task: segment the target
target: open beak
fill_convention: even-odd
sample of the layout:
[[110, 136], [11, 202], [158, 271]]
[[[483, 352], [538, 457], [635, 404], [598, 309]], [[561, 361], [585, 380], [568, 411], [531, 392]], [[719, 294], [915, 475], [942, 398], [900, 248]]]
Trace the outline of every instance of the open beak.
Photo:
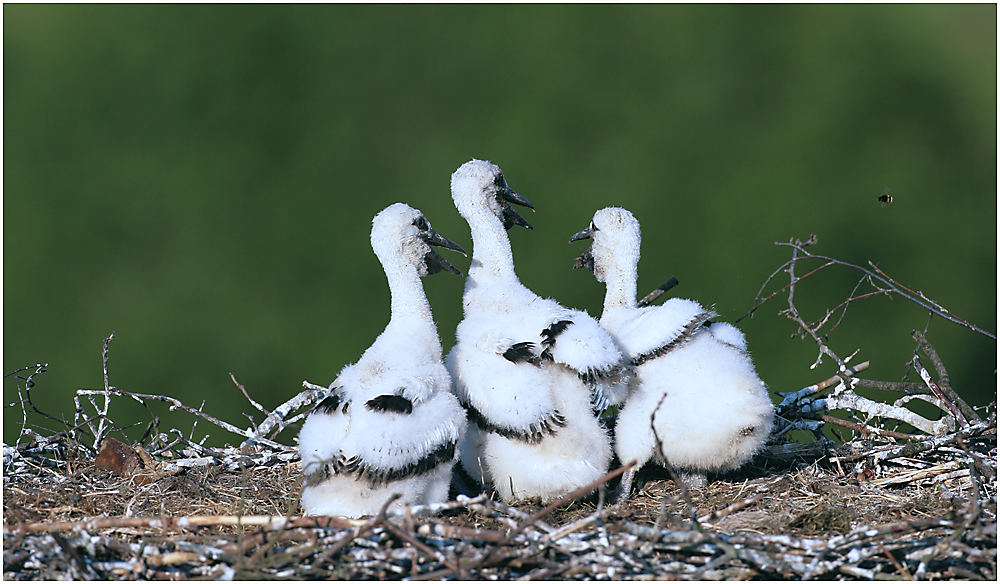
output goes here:
[[593, 228], [589, 226], [588, 227], [572, 235], [569, 241], [571, 243], [575, 241], [586, 239], [593, 239]]
[[[424, 262], [430, 275], [444, 270], [448, 271], [457, 275], [461, 275], [463, 273], [433, 249], [431, 249], [424, 255]], [[467, 257], [467, 254], [463, 248], [456, 243], [444, 237], [432, 229], [428, 228], [420, 233], [421, 238], [430, 245], [450, 249], [458, 252]]]
[[500, 192], [501, 201], [503, 209], [503, 222], [505, 229], [509, 230], [512, 226], [517, 225], [524, 227], [528, 229], [533, 229], [532, 225], [512, 208], [510, 203], [524, 206], [534, 211], [535, 208], [533, 204], [508, 186], [505, 185]]
[[467, 257], [467, 252], [459, 245], [441, 235], [432, 229], [429, 229], [421, 234], [423, 238], [428, 244], [453, 250], [458, 252]]
[[[593, 248], [591, 244], [576, 260], [573, 266], [574, 269], [586, 268], [593, 273], [595, 268], [594, 263]], [[569, 241], [571, 243], [575, 241], [586, 239], [593, 239], [594, 228], [591, 226], [588, 227], [572, 235]]]

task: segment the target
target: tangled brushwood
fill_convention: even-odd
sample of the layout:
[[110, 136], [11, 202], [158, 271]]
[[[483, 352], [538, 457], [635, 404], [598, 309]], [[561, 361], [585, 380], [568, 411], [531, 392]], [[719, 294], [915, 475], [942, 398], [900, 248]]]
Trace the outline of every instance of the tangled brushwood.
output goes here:
[[[4, 446], [4, 579], [207, 579], [331, 578], [344, 579], [761, 579], [996, 579], [996, 407], [972, 408], [958, 395], [925, 330], [914, 331], [913, 372], [920, 381], [880, 381], [861, 378], [869, 362], [850, 364], [860, 351], [843, 358], [826, 340], [853, 302], [873, 296], [896, 295], [920, 305], [933, 315], [996, 339], [874, 267], [864, 268], [808, 252], [812, 239], [785, 243], [793, 256], [768, 278], [751, 313], [778, 294], [787, 293], [788, 307], [781, 312], [818, 345], [817, 369], [826, 357], [836, 363], [835, 376], [781, 396], [775, 430], [766, 449], [741, 470], [717, 477], [705, 487], [690, 488], [666, 470], [646, 469], [637, 476], [640, 487], [623, 507], [604, 504], [624, 467], [547, 506], [503, 504], [488, 494], [460, 495], [446, 503], [388, 511], [360, 520], [300, 515], [301, 469], [295, 448], [280, 441], [282, 431], [301, 420], [327, 389], [305, 382], [301, 394], [268, 411], [233, 377], [235, 388], [257, 412], [245, 429], [168, 396], [134, 393], [111, 385], [108, 370], [111, 335], [103, 346], [104, 388], [77, 390], [73, 421], [44, 412], [33, 393], [44, 379], [45, 363], [8, 373], [18, 399], [6, 405], [8, 422], [16, 417], [22, 427], [16, 443]], [[846, 300], [810, 323], [795, 305], [796, 287], [807, 277], [831, 266], [855, 270], [861, 278]], [[147, 408], [150, 417], [137, 441], [110, 414], [113, 400], [133, 399]], [[194, 438], [199, 420], [239, 436], [239, 446], [213, 448]], [[156, 413], [157, 401], [193, 417], [191, 430], [162, 429]], [[861, 388], [895, 392], [899, 397], [888, 404], [862, 396]], [[788, 283], [765, 295], [765, 291], [781, 271], [789, 275]], [[921, 415], [906, 406], [923, 403]]]

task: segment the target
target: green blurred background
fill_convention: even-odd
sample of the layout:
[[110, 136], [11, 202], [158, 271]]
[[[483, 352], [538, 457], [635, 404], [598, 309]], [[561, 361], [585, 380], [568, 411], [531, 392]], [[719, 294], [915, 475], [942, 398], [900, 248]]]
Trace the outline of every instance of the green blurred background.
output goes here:
[[[585, 245], [566, 242], [598, 208], [613, 204], [630, 208], [643, 224], [640, 295], [676, 274], [681, 284], [671, 294], [698, 299], [732, 320], [748, 311], [761, 284], [791, 254], [772, 242], [818, 235], [817, 252], [862, 265], [868, 260], [977, 325], [996, 332], [996, 83], [996, 5], [866, 5], [414, 6], [4, 5], [3, 372], [42, 360], [50, 363], [32, 393], [41, 407], [71, 419], [74, 389], [102, 387], [101, 342], [112, 330], [111, 383], [129, 391], [166, 394], [240, 425], [251, 408], [227, 377], [230, 371], [268, 408], [298, 393], [303, 378], [324, 385], [368, 346], [388, 320], [388, 295], [381, 269], [369, 246], [370, 219], [390, 202], [405, 201], [423, 210], [437, 230], [471, 249], [467, 226], [451, 205], [449, 173], [471, 157], [500, 163], [511, 185], [537, 205], [533, 231], [511, 231], [518, 275], [534, 291], [598, 315], [604, 291], [589, 274], [569, 268]], [[870, 379], [901, 379], [913, 348], [909, 330], [926, 325], [928, 313], [901, 299], [874, 298], [853, 305], [829, 342], [838, 353], [871, 360]], [[811, 372], [817, 348], [776, 312], [788, 305], [781, 295], [742, 323], [761, 374], [773, 391], [795, 390], [834, 373], [830, 359]], [[936, 317], [928, 328], [958, 390], [973, 405], [996, 399], [996, 343]], [[811, 319], [848, 296], [859, 275], [834, 267], [798, 287], [799, 308]], [[461, 315], [462, 279], [445, 274], [424, 279], [446, 351]], [[120, 423], [149, 420], [142, 410], [120, 398], [110, 413]], [[18, 406], [4, 409], [4, 440], [14, 440], [22, 418]], [[4, 379], [4, 403], [18, 400], [13, 376]], [[239, 440], [204, 423], [214, 442]], [[896, 202], [885, 208], [876, 199], [889, 186]]]

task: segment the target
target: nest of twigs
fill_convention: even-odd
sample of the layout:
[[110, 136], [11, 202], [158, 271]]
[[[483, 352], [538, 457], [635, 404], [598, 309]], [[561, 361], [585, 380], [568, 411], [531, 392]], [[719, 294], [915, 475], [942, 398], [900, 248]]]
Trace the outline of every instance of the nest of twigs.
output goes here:
[[53, 469], [26, 456], [10, 464], [4, 478], [4, 578], [9, 579], [233, 579], [306, 578], [367, 579], [477, 579], [554, 578], [595, 579], [904, 578], [996, 580], [996, 419], [948, 436], [916, 454], [879, 461], [878, 455], [904, 446], [860, 439], [830, 451], [821, 444], [774, 446], [737, 474], [717, 477], [705, 487], [682, 490], [663, 473], [641, 472], [646, 484], [621, 508], [607, 508], [598, 497], [580, 497], [552, 506], [509, 506], [481, 495], [431, 507], [415, 507], [365, 520], [301, 517], [299, 507], [301, 473], [297, 460], [227, 470], [211, 465], [168, 472], [144, 470], [123, 478], [70, 450]]
[[[38, 408], [30, 394], [44, 363], [13, 371], [24, 421], [17, 443], [4, 446], [4, 579], [13, 579], [547, 579], [996, 579], [996, 504], [997, 470], [996, 407], [970, 408], [951, 387], [944, 366], [923, 334], [915, 331], [914, 368], [922, 382], [885, 382], [860, 379], [866, 363], [851, 366], [824, 343], [819, 332], [840, 307], [812, 324], [800, 316], [793, 301], [798, 260], [822, 259], [803, 250], [811, 242], [792, 242], [793, 258], [787, 263], [789, 316], [821, 349], [840, 366], [834, 377], [782, 395], [775, 430], [766, 449], [737, 472], [716, 476], [704, 487], [685, 486], [670, 469], [648, 468], [639, 473], [636, 491], [624, 506], [607, 506], [604, 496], [616, 487], [621, 467], [593, 484], [548, 505], [506, 505], [487, 493], [457, 494], [448, 503], [404, 508], [361, 520], [302, 516], [299, 502], [302, 474], [295, 449], [276, 440], [282, 431], [303, 418], [326, 389], [306, 382], [303, 392], [269, 411], [232, 378], [261, 419], [244, 429], [166, 396], [133, 393], [111, 386], [108, 373], [109, 336], [103, 348], [104, 389], [76, 391], [74, 421], [60, 420]], [[241, 437], [240, 447], [213, 448], [194, 440], [194, 430], [161, 432], [151, 406], [160, 401]], [[134, 399], [149, 408], [152, 419], [139, 441], [129, 441], [109, 412], [113, 399]], [[874, 385], [901, 394], [892, 404], [866, 400], [853, 390]], [[66, 430], [42, 435], [31, 427], [30, 417], [62, 423]], [[938, 416], [921, 417], [905, 406], [915, 399], [938, 408]], [[889, 290], [909, 290], [880, 271], [871, 274]], [[812, 433], [812, 442], [789, 441], [789, 435]], [[924, 369], [918, 352], [934, 366], [936, 376]], [[952, 315], [919, 293], [920, 302]]]

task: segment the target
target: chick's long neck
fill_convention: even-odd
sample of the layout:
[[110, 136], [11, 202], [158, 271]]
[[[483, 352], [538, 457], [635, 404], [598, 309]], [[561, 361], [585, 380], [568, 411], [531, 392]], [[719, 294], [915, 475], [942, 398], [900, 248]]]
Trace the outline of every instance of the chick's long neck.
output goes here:
[[473, 254], [466, 286], [466, 294], [487, 294], [500, 291], [511, 286], [521, 286], [514, 269], [511, 246], [507, 233], [499, 219], [492, 215], [477, 217], [470, 222], [473, 242]]
[[604, 303], [604, 310], [619, 308], [636, 308], [637, 280], [636, 267], [634, 263], [630, 265], [624, 262], [617, 262], [605, 272], [606, 292]]
[[[385, 330], [400, 330], [399, 334], [412, 336], [415, 341], [419, 339], [432, 340], [439, 355], [441, 349], [430, 306], [419, 275], [414, 266], [386, 266], [386, 274], [391, 295], [390, 310], [390, 321]], [[414, 347], [423, 343], [413, 343]]]

